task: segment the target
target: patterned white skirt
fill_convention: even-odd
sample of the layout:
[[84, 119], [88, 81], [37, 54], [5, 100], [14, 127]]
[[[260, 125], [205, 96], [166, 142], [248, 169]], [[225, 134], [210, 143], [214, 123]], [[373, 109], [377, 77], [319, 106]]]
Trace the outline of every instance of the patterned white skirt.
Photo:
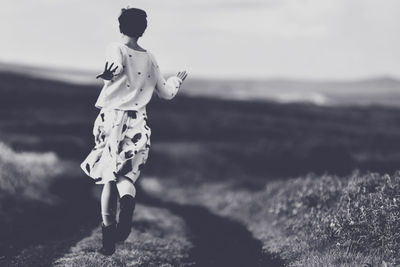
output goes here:
[[124, 176], [130, 179], [133, 183], [138, 179], [141, 169], [146, 162], [149, 153], [151, 129], [147, 125], [147, 118], [145, 110], [139, 111], [127, 111], [102, 108], [95, 121], [93, 129], [93, 133], [95, 140], [95, 146], [84, 161], [81, 163], [81, 167], [86, 174], [95, 180], [96, 184], [103, 184], [109, 181], [117, 181], [119, 176]]

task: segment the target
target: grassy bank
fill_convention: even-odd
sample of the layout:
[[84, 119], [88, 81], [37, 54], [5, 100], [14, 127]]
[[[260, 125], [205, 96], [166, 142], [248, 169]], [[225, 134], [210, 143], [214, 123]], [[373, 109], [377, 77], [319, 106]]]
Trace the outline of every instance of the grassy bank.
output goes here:
[[400, 261], [399, 255], [400, 241], [398, 230], [400, 226], [400, 173], [391, 176], [371, 173], [363, 174], [355, 173], [351, 176], [341, 177], [328, 175], [320, 176], [311, 175], [299, 178], [267, 183], [264, 188], [255, 190], [245, 189], [234, 182], [228, 183], [212, 182], [198, 186], [191, 187], [187, 185], [183, 188], [172, 180], [148, 178], [142, 180], [143, 188], [153, 194], [158, 194], [178, 202], [204, 205], [219, 214], [233, 218], [242, 222], [263, 242], [265, 250], [277, 253], [292, 266], [381, 266], [384, 262], [388, 266], [397, 266]]
[[293, 266], [360, 266], [364, 265], [379, 266], [384, 262], [396, 267], [400, 261], [398, 253], [400, 246], [399, 232], [400, 220], [400, 208], [399, 201], [400, 177], [398, 172], [392, 176], [369, 173], [361, 175], [356, 173], [351, 176], [343, 178], [332, 176], [312, 177], [300, 178], [283, 183], [276, 184], [274, 189], [271, 193], [271, 205], [270, 212], [274, 214], [277, 224], [284, 229], [285, 234], [292, 239], [290, 247], [296, 248], [295, 244], [297, 239], [304, 244], [285, 254], [295, 262]]

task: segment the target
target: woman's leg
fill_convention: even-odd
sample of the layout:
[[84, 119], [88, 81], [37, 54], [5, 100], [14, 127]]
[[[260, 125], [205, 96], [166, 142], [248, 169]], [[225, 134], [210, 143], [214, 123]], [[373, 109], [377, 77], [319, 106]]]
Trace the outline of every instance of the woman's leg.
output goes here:
[[116, 187], [116, 182], [114, 181], [105, 183], [103, 189], [101, 196], [101, 210], [103, 222], [102, 229], [102, 248], [98, 251], [101, 253], [108, 256], [113, 254], [115, 251], [116, 219], [116, 214], [118, 198], [118, 191]]
[[134, 185], [131, 180], [125, 177], [119, 177], [117, 185], [118, 190], [120, 197], [120, 210], [116, 233], [116, 237], [118, 241], [122, 241], [127, 239], [131, 231], [132, 225], [132, 219], [135, 207], [135, 202], [136, 190]]
[[136, 190], [134, 185], [132, 181], [129, 179], [123, 176], [120, 176], [116, 185], [118, 190], [119, 196], [121, 198], [126, 195], [129, 195], [133, 197], [133, 199], [136, 195]]
[[104, 226], [108, 226], [111, 225], [116, 222], [116, 215], [118, 199], [118, 192], [115, 181], [111, 181], [105, 184], [104, 185], [103, 190], [101, 196], [101, 210], [103, 222]]

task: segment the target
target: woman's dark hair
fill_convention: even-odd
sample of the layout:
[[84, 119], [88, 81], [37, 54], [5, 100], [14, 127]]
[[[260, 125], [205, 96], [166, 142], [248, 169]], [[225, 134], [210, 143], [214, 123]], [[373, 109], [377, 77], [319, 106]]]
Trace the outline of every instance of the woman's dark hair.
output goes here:
[[120, 32], [130, 37], [137, 38], [141, 37], [147, 27], [147, 15], [145, 11], [140, 9], [134, 8], [130, 8], [128, 9], [122, 9], [121, 14], [118, 19], [119, 20], [119, 24]]

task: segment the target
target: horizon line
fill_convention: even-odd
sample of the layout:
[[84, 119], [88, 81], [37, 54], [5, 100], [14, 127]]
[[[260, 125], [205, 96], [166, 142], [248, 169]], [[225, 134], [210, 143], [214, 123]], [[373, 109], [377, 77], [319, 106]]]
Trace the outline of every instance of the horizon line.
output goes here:
[[[209, 75], [197, 75], [188, 71], [191, 79], [197, 80], [234, 81], [263, 82], [273, 81], [298, 82], [323, 83], [342, 83], [340, 82], [346, 83], [381, 80], [392, 80], [400, 82], [400, 78], [395, 75], [387, 74], [379, 74], [355, 77], [329, 78], [318, 78], [287, 76], [257, 76], [251, 77], [247, 76], [237, 77], [238, 76], [233, 77], [222, 75], [215, 76]], [[27, 63], [12, 62], [0, 60], [0, 72], [10, 72], [22, 74], [24, 70], [30, 72], [26, 75], [32, 75], [37, 77], [52, 78], [42, 72], [48, 71], [53, 74], [59, 75], [53, 80], [62, 80], [72, 82], [74, 82], [73, 78], [71, 79], [63, 79], [59, 76], [64, 74], [61, 72], [65, 70], [64, 76], [81, 76], [81, 79], [86, 77], [88, 81], [84, 83], [91, 83], [96, 84], [95, 78], [93, 78], [93, 82], [89, 82], [89, 75], [94, 77], [98, 72], [95, 70], [74, 68], [65, 66], [52, 66]], [[164, 76], [174, 75], [169, 72], [165, 72]]]

